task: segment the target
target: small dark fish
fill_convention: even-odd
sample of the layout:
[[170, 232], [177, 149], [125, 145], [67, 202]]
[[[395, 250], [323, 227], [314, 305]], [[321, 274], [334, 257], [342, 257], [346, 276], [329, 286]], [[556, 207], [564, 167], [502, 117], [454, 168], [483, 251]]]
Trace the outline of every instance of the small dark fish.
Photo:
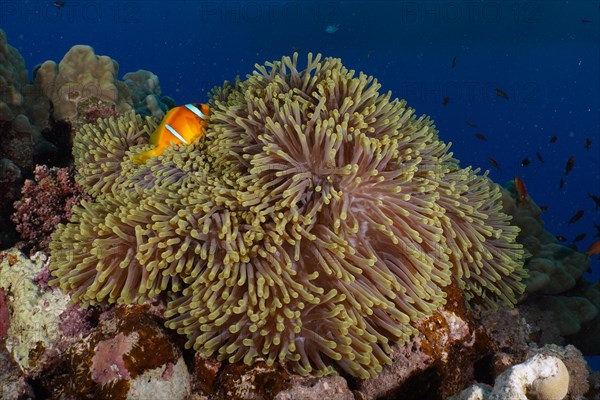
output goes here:
[[53, 4], [54, 7], [59, 8], [59, 9], [64, 7], [66, 3], [65, 1], [54, 1]]
[[595, 204], [595, 208], [596, 210], [600, 208], [600, 196], [597, 196], [589, 193], [588, 196], [589, 198], [593, 200]]
[[558, 139], [557, 136], [551, 136], [549, 142], [551, 144], [555, 143], [557, 140]]
[[592, 143], [592, 142], [590, 138], [586, 138], [584, 148], [585, 146], [585, 150], [590, 150]]
[[559, 184], [558, 190], [562, 190], [564, 186], [565, 182], [563, 178], [561, 178]]
[[567, 240], [564, 236], [558, 235], [556, 235], [556, 239], [560, 242], [566, 242]]
[[477, 127], [478, 126], [474, 123], [469, 121], [464, 121], [465, 124], [470, 127], [473, 128]]
[[573, 243], [569, 243], [571, 244], [566, 244], [565, 247], [570, 248], [572, 250], [576, 252], [579, 252], [579, 249], [577, 245]]
[[477, 133], [476, 132], [475, 137], [478, 139], [482, 141], [488, 141], [488, 138], [484, 135], [481, 133]]
[[549, 206], [547, 205], [542, 205], [538, 208], [540, 208], [541, 212], [546, 212], [548, 210]]
[[443, 99], [443, 105], [447, 105], [449, 102], [450, 98], [447, 96], [446, 95]]
[[488, 157], [488, 160], [491, 165], [497, 170], [501, 169], [499, 164], [494, 158], [490, 157]]
[[585, 213], [584, 210], [579, 210], [578, 212], [571, 217], [567, 223], [569, 224], [573, 224], [579, 220], [581, 218], [582, 218]]
[[584, 23], [591, 23], [594, 21], [587, 19], [582, 19], [581, 22]]
[[456, 64], [456, 59], [457, 59], [455, 55], [452, 60], [451, 67], [453, 69], [455, 68]]
[[584, 233], [582, 233], [578, 235], [574, 238], [573, 243], [574, 243], [584, 240], [587, 235]]
[[565, 171], [564, 175], [566, 176], [570, 173], [574, 166], [575, 161], [575, 157], [573, 156], [571, 156], [568, 160], [565, 166]]
[[600, 238], [600, 225], [598, 224], [593, 224], [593, 225], [596, 230], [596, 234], [595, 232], [594, 237], [596, 237]]
[[544, 160], [540, 152], [538, 151], [536, 151], [536, 156], [538, 160], [542, 163], [544, 163]]
[[528, 166], [530, 163], [530, 159], [527, 157], [525, 158], [521, 161], [521, 166], [524, 167]]
[[505, 100], [509, 100], [509, 97], [503, 90], [496, 88], [495, 91], [497, 95], [505, 99]]

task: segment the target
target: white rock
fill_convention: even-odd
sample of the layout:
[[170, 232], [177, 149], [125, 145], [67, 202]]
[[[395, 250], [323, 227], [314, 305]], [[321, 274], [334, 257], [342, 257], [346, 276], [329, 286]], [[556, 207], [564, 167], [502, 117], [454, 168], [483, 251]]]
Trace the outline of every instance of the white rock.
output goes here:
[[541, 400], [560, 400], [564, 399], [568, 392], [569, 378], [569, 374], [564, 364], [559, 358], [542, 354], [538, 354], [529, 359], [525, 362], [512, 367], [499, 376], [496, 380], [494, 388], [489, 399], [492, 400], [503, 400], [507, 399], [518, 400], [538, 399]]

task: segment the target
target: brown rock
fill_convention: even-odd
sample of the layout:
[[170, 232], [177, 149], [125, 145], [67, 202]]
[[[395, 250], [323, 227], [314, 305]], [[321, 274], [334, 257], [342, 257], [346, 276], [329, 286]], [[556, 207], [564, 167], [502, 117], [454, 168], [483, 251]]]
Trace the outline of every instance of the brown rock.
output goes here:
[[222, 363], [212, 358], [206, 357], [199, 352], [196, 352], [194, 360], [194, 379], [193, 386], [194, 392], [199, 392], [207, 396], [213, 392], [214, 382]]
[[268, 366], [264, 361], [258, 361], [252, 366], [248, 366], [242, 363], [230, 364], [224, 367], [217, 379], [215, 383], [215, 391], [210, 398], [213, 400], [273, 400], [277, 394], [290, 387], [290, 376], [280, 365]]
[[[355, 397], [362, 400], [381, 399], [443, 399], [459, 391], [474, 378], [475, 363], [491, 353], [493, 346], [485, 331], [474, 319], [472, 312], [467, 308], [461, 291], [453, 284], [447, 290], [447, 305], [437, 311], [430, 317], [417, 324], [419, 334], [404, 346], [393, 346], [391, 357], [393, 361], [392, 366], [386, 366], [378, 377], [357, 382]], [[415, 386], [420, 389], [415, 392]]]

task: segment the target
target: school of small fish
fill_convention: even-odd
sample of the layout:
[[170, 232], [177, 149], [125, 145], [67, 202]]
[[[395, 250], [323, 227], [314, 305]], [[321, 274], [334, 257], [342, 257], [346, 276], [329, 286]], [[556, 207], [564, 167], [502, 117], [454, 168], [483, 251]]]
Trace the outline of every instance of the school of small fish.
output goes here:
[[[517, 204], [523, 204], [527, 203], [529, 198], [526, 186], [524, 180], [518, 176], [514, 176], [514, 186], [517, 193]], [[562, 191], [567, 183], [567, 179], [576, 166], [576, 160], [575, 156], [570, 156], [565, 162], [563, 175], [559, 178], [558, 191]], [[592, 224], [596, 231], [593, 236], [597, 239], [584, 254], [591, 257], [600, 254], [600, 224]], [[577, 248], [575, 244], [584, 240], [589, 235], [583, 232], [576, 235], [572, 240], [560, 235], [555, 236], [559, 242], [570, 242], [572, 247]], [[571, 225], [578, 223], [585, 215], [585, 210], [576, 210], [566, 224]], [[494, 88], [494, 94], [506, 101], [510, 101], [510, 96], [506, 91], [500, 88]], [[600, 210], [600, 195], [591, 193], [588, 193], [588, 198], [594, 202], [594, 210]], [[487, 160], [490, 166], [497, 170], [501, 170], [501, 165], [497, 159], [488, 155]], [[475, 139], [484, 142], [490, 142], [489, 136], [477, 130], [474, 134]], [[525, 168], [532, 165], [532, 157], [528, 156], [524, 156], [521, 160], [520, 167]], [[545, 164], [545, 160], [540, 149], [535, 150], [535, 159], [541, 164]], [[592, 141], [590, 137], [586, 137], [583, 146], [584, 150], [589, 152], [592, 147]], [[558, 142], [558, 135], [552, 135], [548, 137], [548, 145], [553, 145]], [[470, 128], [477, 128], [478, 124], [471, 120], [464, 120], [464, 124]], [[450, 66], [453, 71], [457, 65], [457, 56], [453, 56]], [[448, 105], [451, 100], [449, 96], [445, 96], [442, 101], [443, 106]], [[542, 212], [546, 212], [548, 208], [547, 204], [539, 207]], [[589, 23], [589, 20], [582, 20], [583, 23]]]

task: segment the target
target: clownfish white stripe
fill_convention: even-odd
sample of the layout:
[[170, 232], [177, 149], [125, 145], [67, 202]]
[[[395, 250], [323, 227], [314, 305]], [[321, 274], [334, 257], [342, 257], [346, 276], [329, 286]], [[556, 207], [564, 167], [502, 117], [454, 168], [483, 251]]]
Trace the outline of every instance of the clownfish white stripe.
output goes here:
[[184, 106], [200, 118], [204, 120], [206, 119], [206, 115], [199, 109], [193, 105], [191, 104], [187, 104]]
[[175, 129], [168, 124], [166, 124], [165, 127], [171, 134], [181, 141], [186, 144], [189, 144], [184, 137], [179, 134]]

